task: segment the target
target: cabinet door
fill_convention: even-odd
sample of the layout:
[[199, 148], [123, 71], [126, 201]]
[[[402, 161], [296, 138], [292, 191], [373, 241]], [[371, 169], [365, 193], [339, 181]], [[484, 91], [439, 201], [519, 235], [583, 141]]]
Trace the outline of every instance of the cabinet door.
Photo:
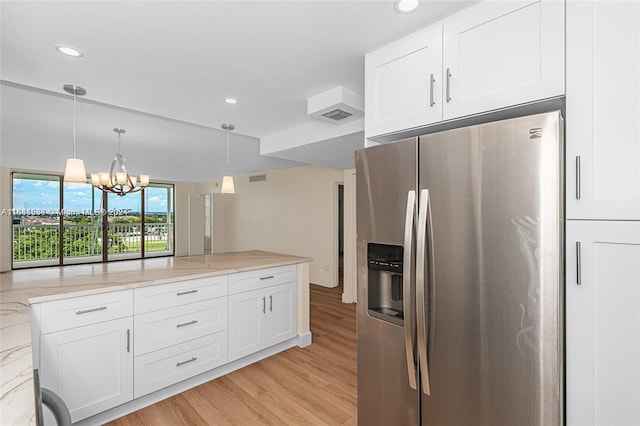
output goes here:
[[385, 46], [365, 56], [365, 136], [370, 137], [428, 124], [442, 119], [442, 27], [437, 25]]
[[41, 336], [41, 386], [52, 390], [64, 400], [70, 411], [71, 420], [75, 422], [129, 401], [133, 399], [133, 346], [131, 342], [131, 332], [134, 324], [131, 317], [125, 318], [48, 334]]
[[266, 319], [266, 346], [274, 345], [296, 336], [297, 332], [296, 289], [296, 282], [285, 284], [268, 288], [267, 291], [267, 303], [268, 307]]
[[564, 2], [551, 0], [528, 1], [483, 2], [455, 14], [444, 22], [444, 35], [443, 44], [444, 58], [445, 100], [443, 112], [444, 120], [497, 109], [564, 94]]
[[640, 115], [640, 3], [635, 1], [567, 1], [567, 143], [566, 147], [567, 161], [567, 219], [617, 219], [640, 220]]
[[[566, 377], [567, 425], [640, 425], [640, 222], [567, 221], [566, 312]], [[578, 253], [577, 242], [581, 245]]]
[[265, 321], [266, 303], [265, 290], [262, 289], [236, 294], [229, 296], [229, 325], [228, 334], [229, 362], [256, 352], [265, 348]]

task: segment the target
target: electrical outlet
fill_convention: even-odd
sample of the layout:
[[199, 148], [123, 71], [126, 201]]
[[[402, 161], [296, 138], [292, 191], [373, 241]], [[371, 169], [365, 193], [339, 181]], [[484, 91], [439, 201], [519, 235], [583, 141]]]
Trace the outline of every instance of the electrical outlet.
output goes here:
[[328, 265], [324, 265], [324, 271], [328, 272], [330, 269]]

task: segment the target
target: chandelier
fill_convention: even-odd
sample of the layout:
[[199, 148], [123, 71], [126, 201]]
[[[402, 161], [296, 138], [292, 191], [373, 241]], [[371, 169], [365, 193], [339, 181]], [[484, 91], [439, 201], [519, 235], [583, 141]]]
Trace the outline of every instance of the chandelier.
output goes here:
[[149, 175], [140, 175], [139, 186], [137, 177], [129, 174], [126, 167], [126, 159], [121, 153], [120, 147], [121, 145], [121, 135], [127, 131], [125, 129], [115, 128], [112, 130], [118, 134], [117, 152], [115, 155], [111, 164], [110, 172], [101, 172], [91, 175], [91, 181], [93, 186], [105, 192], [116, 194], [120, 196], [141, 191], [149, 185]]

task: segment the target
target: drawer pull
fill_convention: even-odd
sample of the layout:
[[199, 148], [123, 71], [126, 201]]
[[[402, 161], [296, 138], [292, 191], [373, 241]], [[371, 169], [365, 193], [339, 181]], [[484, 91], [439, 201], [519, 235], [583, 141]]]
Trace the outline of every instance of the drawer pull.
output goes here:
[[192, 320], [192, 321], [185, 323], [177, 324], [176, 327], [178, 328], [190, 325], [196, 324], [199, 321], [197, 320]]
[[100, 307], [83, 310], [80, 310], [76, 312], [76, 315], [79, 315], [94, 312], [106, 310], [107, 308], [106, 306], [102, 306]]
[[193, 357], [190, 359], [185, 361], [179, 362], [177, 362], [176, 367], [178, 367], [186, 364], [189, 363], [196, 361], [199, 358], [195, 357]]
[[193, 289], [191, 290], [185, 291], [176, 293], [177, 296], [180, 296], [188, 294], [197, 293], [198, 291], [198, 289]]
[[260, 281], [261, 280], [273, 279], [275, 277], [272, 275], [270, 276], [260, 277]]

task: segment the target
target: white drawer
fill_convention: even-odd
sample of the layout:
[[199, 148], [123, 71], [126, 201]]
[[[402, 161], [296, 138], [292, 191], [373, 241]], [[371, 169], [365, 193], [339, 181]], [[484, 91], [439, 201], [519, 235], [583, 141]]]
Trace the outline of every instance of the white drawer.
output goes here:
[[242, 272], [229, 275], [229, 294], [234, 294], [258, 289], [280, 284], [296, 281], [296, 265], [287, 265], [278, 267]]
[[227, 275], [216, 276], [189, 280], [172, 283], [138, 288], [134, 289], [134, 299], [135, 313], [137, 314], [154, 311], [186, 304], [228, 295]]
[[227, 329], [228, 305], [228, 297], [218, 298], [147, 313], [134, 315], [134, 354], [137, 356], [191, 340]]
[[222, 365], [227, 362], [227, 330], [210, 335], [175, 346], [134, 358], [134, 399], [142, 396]]
[[88, 325], [133, 315], [133, 290], [123, 290], [121, 291], [109, 292], [93, 295], [76, 297], [41, 303], [41, 333], [44, 334]]

